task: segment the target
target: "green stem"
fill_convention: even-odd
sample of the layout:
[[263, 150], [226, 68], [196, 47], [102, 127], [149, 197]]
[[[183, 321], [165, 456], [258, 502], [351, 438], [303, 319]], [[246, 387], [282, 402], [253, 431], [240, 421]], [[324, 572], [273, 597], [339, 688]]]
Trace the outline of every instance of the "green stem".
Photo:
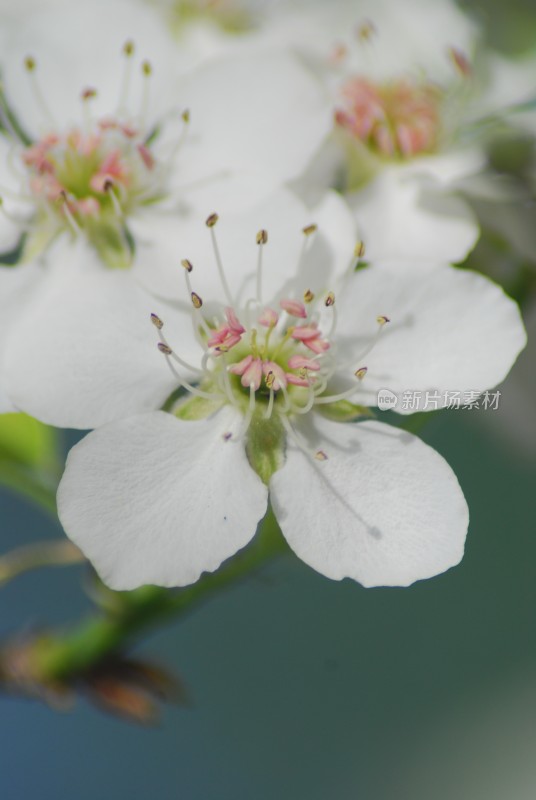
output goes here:
[[402, 418], [399, 424], [399, 427], [410, 433], [417, 435], [430, 422], [437, 417], [441, 410], [432, 410], [430, 411], [416, 412], [405, 418]]
[[18, 576], [32, 570], [50, 566], [63, 566], [81, 563], [85, 562], [85, 558], [79, 549], [66, 538], [57, 540], [33, 543], [16, 549], [0, 557], [0, 587]]
[[188, 612], [220, 590], [228, 587], [251, 574], [272, 558], [286, 551], [287, 547], [270, 510], [250, 546], [226, 563], [215, 573], [206, 574], [194, 584], [179, 590], [170, 590], [152, 586], [147, 586], [132, 592], [118, 593], [113, 597], [118, 600], [118, 607], [110, 612], [90, 617], [71, 632], [59, 637], [43, 639], [36, 651], [34, 665], [36, 675], [44, 681], [65, 681], [84, 673], [118, 652], [146, 629], [179, 617]]

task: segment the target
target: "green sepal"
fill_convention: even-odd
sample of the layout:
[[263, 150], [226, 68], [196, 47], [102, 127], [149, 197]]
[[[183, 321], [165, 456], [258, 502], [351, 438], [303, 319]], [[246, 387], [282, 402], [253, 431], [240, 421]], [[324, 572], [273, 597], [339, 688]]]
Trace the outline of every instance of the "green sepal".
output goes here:
[[349, 422], [362, 417], [375, 417], [374, 413], [367, 407], [354, 404], [347, 400], [343, 399], [333, 403], [327, 404], [317, 404], [316, 409], [325, 417], [336, 422]]
[[131, 266], [133, 254], [132, 241], [126, 229], [120, 225], [103, 222], [99, 222], [98, 224], [87, 224], [87, 232], [89, 240], [106, 266], [112, 269], [125, 269]]
[[189, 397], [177, 407], [173, 411], [176, 417], [183, 420], [190, 421], [205, 419], [213, 414], [220, 409], [223, 404], [223, 399], [209, 399], [197, 396]]
[[267, 486], [273, 474], [283, 466], [285, 451], [285, 432], [278, 415], [274, 415], [268, 420], [264, 419], [264, 407], [260, 407], [254, 414], [248, 430], [246, 448], [246, 452], [251, 466]]
[[18, 265], [20, 261], [22, 261], [25, 248], [25, 245], [27, 234], [22, 234], [17, 243], [11, 250], [0, 253], [0, 263], [1, 267], [14, 267]]
[[2, 113], [0, 116], [0, 131], [8, 134], [15, 134], [21, 144], [27, 147], [32, 144], [32, 140], [19, 121], [17, 116], [8, 103], [6, 96], [1, 83], [0, 84], [0, 109]]
[[55, 225], [47, 224], [38, 217], [31, 229], [24, 238], [20, 255], [19, 261], [24, 262], [32, 261], [43, 253], [51, 244], [61, 230]]
[[358, 191], [375, 178], [378, 173], [383, 167], [383, 160], [363, 143], [350, 134], [347, 130], [337, 127], [335, 131], [335, 139], [346, 152], [346, 166], [344, 178], [344, 192]]
[[170, 9], [172, 14], [170, 18], [171, 27], [175, 34], [180, 37], [185, 28], [189, 24], [207, 20], [211, 27], [215, 24], [225, 32], [238, 35], [251, 29], [253, 24], [249, 14], [245, 10], [226, 8], [219, 9], [219, 13], [214, 13], [209, 3], [202, 4], [195, 0], [176, 0]]

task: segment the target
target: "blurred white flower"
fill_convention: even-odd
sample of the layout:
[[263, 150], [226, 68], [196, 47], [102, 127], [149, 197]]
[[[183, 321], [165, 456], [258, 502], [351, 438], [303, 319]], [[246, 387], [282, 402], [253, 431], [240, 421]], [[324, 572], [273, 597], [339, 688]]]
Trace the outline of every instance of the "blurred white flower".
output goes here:
[[[206, 238], [214, 249], [215, 271], [183, 261], [187, 305], [151, 314], [161, 356], [154, 355], [132, 330], [131, 310], [119, 305], [111, 328], [103, 321], [84, 366], [90, 376], [84, 387], [62, 391], [79, 422], [98, 415], [97, 398], [117, 420], [91, 434], [71, 451], [58, 496], [60, 517], [66, 530], [113, 589], [128, 589], [142, 584], [185, 585], [211, 570], [248, 543], [270, 500], [281, 529], [293, 550], [307, 563], [332, 579], [351, 577], [365, 585], [402, 585], [443, 572], [461, 559], [467, 526], [467, 506], [452, 472], [440, 456], [411, 435], [376, 421], [351, 422], [367, 414], [363, 406], [376, 404], [378, 390], [473, 389], [479, 392], [503, 379], [526, 340], [516, 305], [486, 278], [438, 264], [428, 272], [386, 264], [350, 272], [324, 240], [323, 257], [307, 258], [317, 233], [314, 225], [305, 226], [298, 266], [281, 257], [281, 240], [287, 240], [288, 255], [297, 251], [298, 231], [287, 231], [288, 210], [279, 206], [281, 226], [257, 231], [257, 267], [228, 273], [223, 264], [234, 263], [232, 241], [238, 242], [236, 254], [241, 261], [246, 241], [253, 252], [255, 232], [234, 220], [224, 239], [216, 236], [217, 215], [208, 217]], [[171, 389], [167, 376], [152, 387], [155, 357], [166, 359], [175, 389], [182, 390], [171, 412], [146, 411], [151, 398], [155, 409]], [[53, 413], [53, 405], [41, 394], [38, 401], [43, 414]], [[70, 350], [82, 347], [83, 338], [72, 329]], [[68, 375], [74, 359], [66, 352], [63, 375]], [[133, 413], [136, 402], [141, 413], [125, 418], [124, 408]], [[275, 257], [269, 258], [272, 239], [278, 243]], [[113, 374], [118, 391], [113, 393], [108, 379]]]
[[309, 193], [320, 180], [333, 180], [349, 193], [370, 259], [407, 256], [425, 261], [440, 254], [446, 260], [461, 262], [474, 245], [479, 235], [477, 219], [461, 195], [470, 178], [484, 171], [487, 161], [486, 147], [495, 122], [508, 118], [514, 125], [517, 116], [511, 113], [517, 104], [535, 97], [534, 70], [529, 63], [516, 64], [485, 50], [475, 23], [450, 0], [397, 2], [393, 0], [338, 0], [328, 4], [297, 2], [275, 8], [265, 34], [273, 41], [284, 41], [300, 53], [324, 80], [330, 92], [336, 135], [303, 186]]
[[[13, 41], [4, 49], [1, 118], [5, 133], [0, 139], [0, 156], [5, 166], [0, 193], [2, 197], [1, 252], [12, 250], [24, 232], [23, 256], [26, 260], [39, 253], [63, 231], [74, 237], [83, 234], [109, 267], [122, 267], [130, 265], [139, 239], [156, 238], [155, 226], [168, 215], [207, 214], [207, 198], [228, 208], [237, 198], [248, 205], [276, 186], [300, 175], [330, 128], [329, 112], [317, 83], [291, 55], [253, 55], [219, 60], [181, 79], [185, 67], [156, 15], [139, 4], [119, 1], [110, 3], [60, 4], [14, 28]], [[162, 229], [157, 234], [165, 247]]]
[[[176, 263], [180, 232], [186, 236], [216, 203], [222, 210], [256, 205], [277, 186], [300, 174], [330, 129], [329, 112], [316, 82], [291, 54], [253, 55], [222, 59], [184, 76], [184, 64], [156, 15], [140, 4], [124, 2], [67, 3], [58, 1], [42, 11], [3, 28], [9, 39], [2, 52], [0, 160], [3, 166], [0, 193], [0, 260], [30, 262], [0, 267], [0, 358], [1, 408], [9, 411], [3, 368], [5, 340], [30, 301], [51, 314], [50, 320], [38, 313], [44, 328], [53, 327], [59, 309], [46, 301], [53, 293], [63, 309], [83, 290], [86, 315], [92, 320], [94, 304], [112, 285], [123, 281], [110, 271], [128, 268], [123, 284], [160, 269], [161, 264]], [[86, 271], [87, 285], [81, 289]]]

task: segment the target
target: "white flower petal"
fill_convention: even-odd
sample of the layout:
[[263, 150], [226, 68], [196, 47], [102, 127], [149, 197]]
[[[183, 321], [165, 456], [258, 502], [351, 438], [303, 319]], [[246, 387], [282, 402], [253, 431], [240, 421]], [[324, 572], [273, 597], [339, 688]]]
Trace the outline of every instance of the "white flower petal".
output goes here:
[[132, 589], [145, 584], [179, 586], [194, 583], [203, 571], [215, 571], [223, 561], [249, 542], [266, 510], [268, 490], [251, 468], [241, 443], [224, 440], [223, 434], [236, 424], [235, 412], [225, 409], [213, 418], [199, 422], [184, 422], [162, 412], [140, 415], [106, 426], [90, 434], [70, 452], [58, 495], [59, 516], [69, 537], [82, 549], [106, 583], [116, 590]]
[[[436, 181], [440, 190], [448, 189], [449, 185], [453, 190], [465, 178], [477, 174], [485, 169], [487, 162], [487, 156], [483, 148], [474, 148], [447, 151], [436, 155], [424, 156], [411, 160], [397, 168], [401, 179], [416, 176], [425, 179]], [[432, 183], [431, 190], [435, 189]]]
[[323, 144], [311, 161], [302, 176], [291, 184], [292, 188], [308, 203], [313, 203], [318, 201], [327, 189], [339, 186], [343, 181], [346, 168], [345, 152], [336, 136], [331, 136]]
[[181, 101], [191, 112], [191, 130], [185, 145], [185, 161], [197, 159], [205, 166], [207, 174], [211, 166], [216, 171], [249, 169], [264, 170], [266, 188], [296, 177], [302, 172], [331, 129], [332, 121], [329, 103], [318, 83], [292, 56], [282, 52], [221, 58], [202, 67], [183, 83], [180, 94]]
[[[439, 81], [451, 78], [455, 72], [447, 54], [449, 48], [454, 46], [470, 56], [474, 47], [477, 30], [471, 19], [449, 0], [406, 0], [402, 3], [391, 0], [361, 0], [357, 3], [346, 0], [332, 0], [328, 3], [303, 0], [294, 3], [274, 4], [271, 23], [267, 28], [266, 36], [279, 43], [287, 43], [307, 57], [316, 56], [325, 65], [337, 45], [346, 47], [347, 53], [344, 68], [382, 80], [398, 77], [402, 74], [424, 72], [433, 80]], [[355, 32], [364, 24], [370, 25], [371, 35], [367, 41], [360, 42]]]
[[354, 366], [368, 366], [368, 373], [356, 393], [357, 400], [375, 406], [377, 391], [384, 387], [400, 395], [404, 391], [482, 391], [492, 388], [503, 380], [526, 343], [526, 335], [517, 305], [492, 281], [476, 273], [438, 264], [426, 271], [412, 268], [411, 264], [401, 262], [371, 266], [350, 277], [340, 293], [338, 334], [341, 338], [339, 359], [360, 360], [361, 354], [378, 333], [377, 315], [386, 315], [391, 321], [381, 330], [377, 344]]
[[19, 329], [18, 323], [25, 307], [41, 280], [41, 271], [36, 264], [14, 267], [0, 266], [0, 413], [15, 411], [15, 407], [7, 395], [7, 389], [5, 359], [6, 342], [13, 332], [17, 333]]
[[[133, 3], [126, 0], [94, 0], [91, 4], [69, 0], [26, 16], [22, 24], [14, 26], [4, 58], [4, 83], [7, 96], [22, 124], [34, 136], [56, 126], [63, 130], [74, 123], [81, 124], [83, 120], [80, 98], [82, 90], [91, 87], [98, 91], [90, 110], [96, 117], [113, 114], [118, 107], [126, 60], [121, 51], [128, 40], [132, 41], [136, 49], [132, 62], [133, 71], [126, 105], [134, 117], [141, 109], [144, 80], [141, 75], [141, 60], [148, 60], [153, 68], [150, 114], [159, 115], [177, 101], [175, 77], [178, 54], [160, 18], [141, 3]], [[44, 100], [52, 118], [48, 119], [32, 90], [32, 84], [23, 63], [26, 56], [34, 56], [37, 66], [36, 75]]]
[[316, 268], [320, 274], [324, 274], [325, 278], [331, 277], [331, 273], [336, 277], [342, 276], [355, 261], [354, 251], [358, 240], [358, 229], [353, 214], [344, 198], [335, 191], [330, 191], [321, 195], [317, 202], [311, 209], [311, 218], [318, 226], [319, 238], [324, 238], [329, 245], [331, 253], [317, 247], [316, 251], [312, 247], [310, 253], [305, 262], [307, 269], [311, 271], [315, 270], [314, 261], [320, 262]]
[[191, 151], [186, 145], [178, 154], [168, 177], [169, 204], [174, 202], [179, 212], [201, 218], [206, 217], [211, 209], [217, 208], [220, 213], [237, 213], [246, 212], [253, 206], [261, 202], [281, 184], [281, 179], [275, 174], [269, 174], [259, 169], [259, 165], [218, 169], [217, 165], [205, 159], [203, 152], [197, 147]]
[[343, 425], [319, 419], [310, 435], [315, 448], [321, 448], [329, 457], [324, 461], [316, 461], [291, 444], [288, 448], [285, 466], [273, 476], [270, 486], [272, 503], [276, 517], [286, 539], [298, 556], [317, 571], [333, 579], [352, 578], [365, 586], [406, 586], [418, 580], [434, 576], [457, 564], [462, 557], [468, 522], [468, 509], [456, 478], [449, 466], [439, 454], [412, 435], [377, 422]]
[[[239, 214], [222, 212], [214, 230], [231, 294], [238, 304], [256, 296], [256, 278], [258, 251], [256, 236], [259, 230], [267, 229], [268, 241], [263, 250], [262, 295], [264, 302], [299, 291], [300, 298], [306, 288], [319, 292], [348, 266], [355, 243], [355, 225], [344, 201], [334, 193], [326, 193], [315, 207], [309, 209], [289, 190], [279, 189], [262, 202]], [[190, 277], [192, 288], [207, 302], [217, 300], [227, 303], [219, 276], [210, 233], [205, 224], [205, 219], [210, 213], [221, 209], [208, 207], [203, 217], [182, 216], [173, 211], [165, 215], [152, 214], [137, 218], [132, 227], [137, 243], [137, 250], [134, 274], [147, 289], [166, 298], [188, 300], [180, 259], [188, 258], [194, 267]], [[318, 230], [307, 243], [307, 253], [298, 269], [305, 238], [302, 229], [312, 223], [318, 223]]]
[[[65, 247], [58, 252], [47, 278], [19, 318], [17, 326], [6, 345], [5, 367], [7, 388], [13, 404], [47, 423], [63, 427], [90, 428], [127, 415], [158, 408], [177, 386], [177, 381], [169, 370], [157, 348], [158, 336], [148, 317], [154, 311], [166, 321], [166, 331], [172, 340], [180, 342], [180, 352], [188, 358], [194, 346], [189, 315], [177, 313], [157, 302], [136, 285], [128, 272], [106, 270], [96, 264], [92, 252], [84, 257], [82, 248]], [[201, 349], [195, 348], [196, 357]]]
[[507, 58], [496, 53], [489, 52], [482, 61], [481, 68], [485, 75], [480, 77], [484, 86], [479, 96], [471, 106], [471, 115], [475, 120], [487, 115], [499, 114], [502, 118], [507, 113], [507, 119], [510, 124], [517, 125], [520, 116], [523, 125], [524, 118], [515, 109], [516, 105], [534, 101], [536, 93], [536, 59], [533, 54], [517, 59]]
[[402, 171], [385, 169], [374, 181], [361, 191], [352, 195], [348, 200], [354, 211], [365, 247], [367, 260], [392, 259], [414, 259], [421, 262], [443, 261], [462, 262], [475, 244], [479, 235], [478, 224], [469, 206], [461, 199], [450, 194], [437, 191], [431, 182], [405, 177]]

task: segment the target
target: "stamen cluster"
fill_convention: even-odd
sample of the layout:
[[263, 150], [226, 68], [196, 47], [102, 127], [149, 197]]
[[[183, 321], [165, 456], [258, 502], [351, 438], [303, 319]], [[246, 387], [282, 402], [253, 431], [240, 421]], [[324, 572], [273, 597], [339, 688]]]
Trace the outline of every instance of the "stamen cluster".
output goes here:
[[379, 85], [363, 77], [355, 77], [346, 82], [342, 89], [343, 107], [336, 111], [336, 123], [381, 156], [392, 158], [409, 158], [434, 151], [437, 147], [441, 123], [441, 90], [431, 83], [416, 83], [406, 79], [399, 79], [386, 84]]
[[[279, 301], [279, 309], [263, 305], [261, 300], [262, 278], [262, 250], [268, 239], [267, 231], [260, 231], [256, 237], [259, 253], [257, 268], [257, 297], [249, 300], [239, 312], [230, 303], [219, 316], [208, 318], [203, 312], [203, 300], [192, 288], [190, 276], [193, 271], [193, 264], [187, 259], [182, 261], [187, 288], [193, 308], [193, 326], [196, 337], [203, 350], [200, 368], [190, 364], [174, 351], [162, 333], [164, 322], [154, 313], [151, 318], [160, 338], [158, 345], [180, 386], [194, 396], [220, 404], [228, 403], [244, 414], [243, 433], [247, 430], [255, 414], [260, 410], [263, 418], [268, 421], [276, 411], [288, 433], [292, 432], [285, 417], [307, 413], [317, 405], [334, 404], [355, 394], [355, 386], [336, 395], [325, 391], [337, 370], [352, 367], [353, 376], [361, 382], [367, 373], [367, 367], [355, 363], [347, 365], [339, 363], [332, 342], [337, 326], [335, 294], [330, 291], [317, 297], [307, 288], [302, 299], [284, 298]], [[232, 304], [232, 297], [226, 280], [214, 230], [219, 217], [214, 213], [205, 222], [211, 234], [216, 262], [224, 291]], [[355, 356], [361, 360], [373, 347], [381, 330], [390, 319], [381, 315], [377, 319], [378, 331], [361, 354]], [[306, 242], [317, 229], [312, 225], [303, 229]], [[184, 369], [195, 376], [193, 383], [184, 379]]]
[[[43, 117], [43, 127], [49, 132], [33, 142], [17, 124], [0, 89], [0, 121], [12, 140], [18, 163], [7, 162], [18, 179], [23, 181], [20, 193], [9, 193], [30, 206], [26, 219], [13, 218], [14, 222], [27, 228], [31, 232], [25, 247], [33, 255], [45, 247], [58, 233], [67, 229], [76, 235], [83, 232], [107, 266], [124, 268], [132, 264], [133, 238], [128, 227], [128, 217], [140, 206], [152, 204], [165, 198], [168, 192], [168, 174], [186, 136], [190, 113], [186, 110], [180, 114], [180, 130], [175, 142], [170, 141], [163, 148], [159, 139], [161, 125], [157, 123], [147, 124], [152, 68], [148, 61], [140, 62], [142, 87], [138, 109], [131, 109], [130, 92], [135, 47], [130, 40], [123, 47], [124, 68], [116, 109], [106, 117], [95, 119], [90, 110], [97, 93], [95, 88], [85, 88], [81, 94], [83, 124], [66, 131], [56, 121], [49, 108], [39, 82], [37, 64], [32, 57], [25, 58], [25, 66], [36, 105]], [[20, 161], [25, 169], [21, 176]]]
[[29, 188], [39, 207], [43, 210], [56, 214], [81, 228], [94, 221], [107, 216], [118, 217], [131, 210], [135, 204], [149, 201], [157, 192], [154, 184], [155, 160], [148, 145], [144, 142], [138, 130], [130, 124], [111, 118], [100, 121], [89, 133], [76, 128], [65, 135], [51, 133], [25, 149], [21, 156], [29, 172]]
[[330, 348], [330, 344], [322, 335], [317, 322], [309, 316], [304, 303], [289, 299], [280, 300], [280, 307], [287, 317], [306, 320], [301, 324], [290, 324], [272, 308], [265, 308], [258, 316], [256, 326], [247, 331], [238, 320], [232, 308], [226, 308], [226, 323], [219, 327], [207, 341], [207, 345], [217, 357], [229, 353], [228, 362], [236, 354], [241, 355], [244, 343], [249, 352], [227, 367], [230, 373], [239, 376], [242, 387], [256, 392], [263, 387], [265, 391], [284, 391], [289, 384], [306, 388], [313, 387], [317, 379], [315, 375], [320, 369], [320, 361], [314, 356], [322, 356]]

